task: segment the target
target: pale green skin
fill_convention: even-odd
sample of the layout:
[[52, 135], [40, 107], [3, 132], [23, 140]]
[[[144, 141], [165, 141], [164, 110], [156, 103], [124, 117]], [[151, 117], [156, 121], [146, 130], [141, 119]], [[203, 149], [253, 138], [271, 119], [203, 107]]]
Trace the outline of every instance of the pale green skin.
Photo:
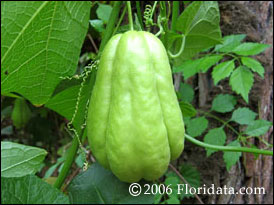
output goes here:
[[170, 67], [166, 51], [160, 40], [151, 33], [142, 31], [129, 31], [123, 34], [117, 34], [110, 39], [103, 52], [100, 61], [95, 84], [92, 94], [88, 113], [87, 126], [87, 132], [90, 146], [93, 154], [99, 163], [113, 172], [121, 181], [128, 182], [136, 182], [143, 178], [150, 181], [161, 177], [167, 169], [169, 162], [179, 157], [184, 147], [184, 135], [185, 131], [182, 116], [173, 85], [172, 76]]

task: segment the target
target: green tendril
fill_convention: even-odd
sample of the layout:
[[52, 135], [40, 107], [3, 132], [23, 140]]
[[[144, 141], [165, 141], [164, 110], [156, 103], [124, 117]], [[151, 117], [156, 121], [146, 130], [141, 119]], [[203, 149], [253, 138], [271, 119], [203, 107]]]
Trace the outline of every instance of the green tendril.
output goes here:
[[183, 52], [185, 47], [185, 35], [182, 34], [182, 41], [180, 49], [178, 52], [179, 53], [173, 54], [169, 51], [168, 52], [169, 56], [172, 58], [176, 58], [180, 56]]

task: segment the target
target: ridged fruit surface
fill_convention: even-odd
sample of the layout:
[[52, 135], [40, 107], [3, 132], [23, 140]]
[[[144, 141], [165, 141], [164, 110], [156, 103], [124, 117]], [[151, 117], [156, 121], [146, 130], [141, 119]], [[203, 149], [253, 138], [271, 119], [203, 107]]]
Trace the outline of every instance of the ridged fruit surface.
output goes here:
[[109, 169], [122, 181], [129, 182], [136, 182], [143, 178], [147, 180], [154, 180], [162, 176], [167, 169], [169, 162], [179, 157], [183, 150], [184, 146], [184, 135], [185, 131], [182, 116], [173, 85], [171, 69], [166, 51], [160, 40], [151, 33], [142, 31], [129, 31], [122, 34], [118, 34], [112, 37], [107, 44], [101, 56], [95, 84], [93, 90], [89, 106], [87, 124], [88, 138], [92, 153], [100, 164]]

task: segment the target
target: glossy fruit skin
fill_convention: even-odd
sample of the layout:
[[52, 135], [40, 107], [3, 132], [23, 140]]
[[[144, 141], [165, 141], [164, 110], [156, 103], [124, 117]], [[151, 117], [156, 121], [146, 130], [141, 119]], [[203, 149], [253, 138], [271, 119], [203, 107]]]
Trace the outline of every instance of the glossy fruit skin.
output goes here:
[[113, 172], [121, 181], [128, 182], [136, 182], [143, 178], [150, 181], [161, 177], [167, 169], [169, 162], [179, 157], [183, 150], [184, 146], [184, 123], [173, 85], [172, 76], [168, 58], [165, 48], [159, 39], [149, 32], [139, 31], [129, 31], [123, 34], [118, 34], [112, 37], [107, 44], [102, 53], [95, 83], [90, 101], [87, 122], [87, 131], [89, 143], [93, 154], [99, 163]]

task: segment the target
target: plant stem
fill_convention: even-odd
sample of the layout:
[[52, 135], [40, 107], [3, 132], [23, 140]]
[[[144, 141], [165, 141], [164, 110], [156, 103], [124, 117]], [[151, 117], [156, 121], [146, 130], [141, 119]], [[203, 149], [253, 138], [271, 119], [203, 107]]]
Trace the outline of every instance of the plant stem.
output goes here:
[[144, 30], [144, 25], [142, 19], [142, 15], [140, 5], [140, 1], [136, 1], [137, 16], [142, 30]]
[[113, 35], [115, 35], [123, 19], [126, 12], [126, 7], [124, 7], [123, 11], [119, 20], [113, 32]]
[[167, 1], [168, 7], [167, 21], [168, 23], [169, 19], [171, 12], [171, 8], [170, 1]]
[[161, 39], [161, 40], [163, 43], [165, 47], [166, 49], [167, 47], [167, 43], [168, 41], [166, 33], [167, 33], [168, 29], [168, 22], [166, 10], [166, 2], [164, 1], [160, 1], [160, 12], [162, 25], [163, 27], [163, 31], [165, 32], [162, 32]]
[[233, 132], [239, 136], [241, 134], [236, 130], [232, 127], [232, 126], [228, 124], [229, 123], [212, 114], [211, 113], [200, 110], [198, 110], [207, 116], [215, 119], [221, 122], [226, 126], [232, 130]]
[[102, 52], [109, 39], [110, 39], [113, 33], [114, 28], [118, 18], [120, 10], [121, 3], [123, 3], [120, 1], [115, 2], [115, 3], [110, 16], [109, 21], [107, 25], [106, 30], [105, 30], [103, 38], [100, 45], [99, 52], [100, 53]]
[[[188, 184], [189, 187], [192, 187], [188, 182], [181, 174], [172, 164], [169, 164], [169, 166], [181, 180], [186, 184]], [[195, 193], [194, 194], [195, 198], [201, 203], [199, 204], [204, 204], [200, 197]]]
[[98, 53], [98, 49], [91, 35], [88, 33], [87, 36], [89, 39], [96, 53]]
[[158, 23], [159, 31], [154, 35], [157, 37], [161, 34], [163, 33], [163, 28], [161, 24], [161, 18], [162, 17], [158, 16], [157, 25]]
[[169, 50], [168, 53], [171, 58], [176, 58], [180, 56], [183, 52], [185, 47], [185, 35], [182, 34], [182, 40], [180, 50], [179, 49], [178, 53], [174, 54], [172, 54]]
[[225, 55], [226, 55], [231, 57], [235, 59], [239, 57], [231, 53], [222, 53], [220, 54], [224, 56]]
[[273, 147], [273, 145], [267, 142], [267, 141], [260, 137], [256, 137], [256, 138], [267, 146], [269, 147]]
[[73, 139], [72, 144], [68, 151], [68, 154], [65, 161], [62, 169], [58, 176], [56, 182], [55, 180], [54, 187], [55, 187], [59, 189], [63, 186], [62, 185], [64, 182], [74, 161], [79, 145], [78, 138], [77, 140], [76, 135]]
[[132, 30], [134, 30], [132, 16], [131, 5], [130, 1], [127, 1], [128, 13], [128, 17], [130, 28], [130, 30], [134, 31]]
[[153, 6], [150, 17], [152, 20], [153, 15], [155, 11], [156, 6], [158, 2], [159, 1], [155, 1], [153, 5]]
[[238, 152], [244, 152], [260, 154], [269, 155], [273, 156], [273, 151], [268, 150], [264, 150], [252, 148], [245, 147], [227, 146], [221, 146], [208, 144], [200, 141], [186, 134], [185, 135], [186, 139], [195, 144], [199, 146], [216, 150], [221, 151]]
[[176, 24], [179, 13], [179, 1], [173, 1], [172, 12], [172, 17], [171, 30], [174, 31], [175, 31]]
[[[68, 153], [65, 160], [63, 167], [61, 170], [61, 171], [58, 176], [56, 182], [55, 180], [54, 187], [55, 187], [59, 189], [61, 188], [66, 178], [69, 173], [71, 167], [73, 163], [79, 147], [79, 139], [76, 137], [78, 136], [74, 136], [71, 147], [67, 150]], [[83, 137], [86, 129], [81, 129], [80, 138], [83, 142]]]

